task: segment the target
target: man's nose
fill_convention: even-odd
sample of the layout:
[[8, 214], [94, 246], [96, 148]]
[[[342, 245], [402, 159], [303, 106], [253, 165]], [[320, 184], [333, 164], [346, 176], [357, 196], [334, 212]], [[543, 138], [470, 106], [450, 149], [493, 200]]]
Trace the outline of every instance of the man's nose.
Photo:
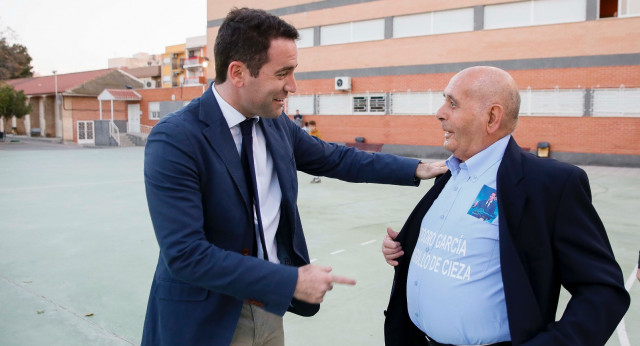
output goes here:
[[292, 74], [288, 77], [287, 77], [284, 88], [284, 90], [291, 93], [295, 93], [297, 89], [297, 84], [295, 78], [293, 74]]
[[437, 110], [436, 115], [437, 119], [441, 121], [445, 120], [446, 116], [444, 108], [445, 106], [445, 104], [444, 104]]

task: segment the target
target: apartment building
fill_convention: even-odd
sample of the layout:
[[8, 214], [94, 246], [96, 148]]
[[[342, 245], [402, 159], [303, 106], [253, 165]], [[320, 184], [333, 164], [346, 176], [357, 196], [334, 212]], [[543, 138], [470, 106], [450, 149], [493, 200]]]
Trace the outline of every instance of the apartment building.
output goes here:
[[206, 36], [199, 36], [186, 39], [185, 43], [176, 45], [167, 46], [162, 56], [162, 87], [167, 88], [191, 85], [201, 85], [206, 84], [206, 72], [209, 60], [206, 54]]
[[[552, 157], [577, 163], [640, 165], [640, 0], [532, 0], [520, 1], [498, 0], [423, 1], [407, 0], [274, 0], [261, 2], [208, 0], [207, 47], [213, 47], [219, 26], [231, 7], [259, 6], [296, 26], [300, 32], [297, 75], [298, 91], [288, 98], [288, 113], [293, 114], [297, 108], [309, 120], [317, 120], [326, 140], [338, 142], [353, 142], [356, 137], [364, 137], [366, 142], [383, 144], [383, 151], [419, 156], [447, 155], [441, 150], [442, 132], [434, 114], [442, 103], [442, 91], [451, 77], [463, 68], [476, 65], [490, 65], [502, 68], [511, 73], [520, 87], [522, 99], [519, 127], [513, 135], [520, 145], [534, 152], [540, 142], [550, 143]], [[207, 73], [208, 80], [215, 78], [212, 67]], [[208, 51], [209, 58], [213, 62], [213, 51]]]
[[165, 53], [162, 54], [162, 66], [161, 70], [162, 80], [162, 87], [167, 88], [179, 86], [184, 82], [185, 73], [183, 67], [186, 56], [185, 44], [178, 44], [165, 47]]
[[186, 39], [185, 47], [186, 51], [186, 58], [184, 61], [183, 68], [185, 71], [185, 77], [183, 85], [202, 85], [207, 84], [206, 81], [205, 70], [207, 69], [209, 60], [206, 56], [206, 35], [193, 37]]

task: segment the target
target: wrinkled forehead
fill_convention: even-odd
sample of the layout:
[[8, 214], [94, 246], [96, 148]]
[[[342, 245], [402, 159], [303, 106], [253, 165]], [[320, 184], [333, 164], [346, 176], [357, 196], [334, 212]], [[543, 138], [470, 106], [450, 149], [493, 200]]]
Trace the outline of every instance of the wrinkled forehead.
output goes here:
[[448, 97], [452, 97], [458, 99], [464, 96], [468, 96], [470, 90], [474, 84], [474, 80], [466, 71], [462, 71], [453, 76], [444, 90], [444, 94]]

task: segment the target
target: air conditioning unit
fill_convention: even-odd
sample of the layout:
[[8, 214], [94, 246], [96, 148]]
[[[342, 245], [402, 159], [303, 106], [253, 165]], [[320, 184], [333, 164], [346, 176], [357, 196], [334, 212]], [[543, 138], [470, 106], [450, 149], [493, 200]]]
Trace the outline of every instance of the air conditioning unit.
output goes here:
[[156, 88], [156, 82], [153, 80], [144, 80], [144, 87], [145, 89], [152, 88]]
[[334, 84], [335, 90], [351, 90], [351, 78], [349, 77], [335, 77], [335, 81]]

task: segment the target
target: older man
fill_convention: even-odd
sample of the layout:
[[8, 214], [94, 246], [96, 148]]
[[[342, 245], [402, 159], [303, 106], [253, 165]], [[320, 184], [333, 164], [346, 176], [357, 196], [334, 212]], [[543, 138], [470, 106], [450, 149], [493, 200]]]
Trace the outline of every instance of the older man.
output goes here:
[[[523, 151], [510, 135], [516, 127], [520, 100], [517, 85], [507, 72], [494, 67], [471, 67], [454, 75], [444, 92], [446, 101], [437, 114], [444, 131], [444, 147], [453, 154], [447, 162], [450, 171], [439, 178], [413, 211], [399, 234], [390, 229], [383, 243], [383, 252], [388, 263], [395, 266], [395, 279], [385, 321], [386, 345], [522, 345], [604, 345], [629, 307], [630, 298], [624, 287], [622, 273], [615, 259], [603, 225], [592, 204], [589, 183], [584, 171], [574, 166], [548, 159], [541, 159]], [[487, 218], [473, 212], [475, 204], [496, 193], [496, 218]], [[561, 286], [571, 292], [571, 298], [560, 320], [555, 319]]]

